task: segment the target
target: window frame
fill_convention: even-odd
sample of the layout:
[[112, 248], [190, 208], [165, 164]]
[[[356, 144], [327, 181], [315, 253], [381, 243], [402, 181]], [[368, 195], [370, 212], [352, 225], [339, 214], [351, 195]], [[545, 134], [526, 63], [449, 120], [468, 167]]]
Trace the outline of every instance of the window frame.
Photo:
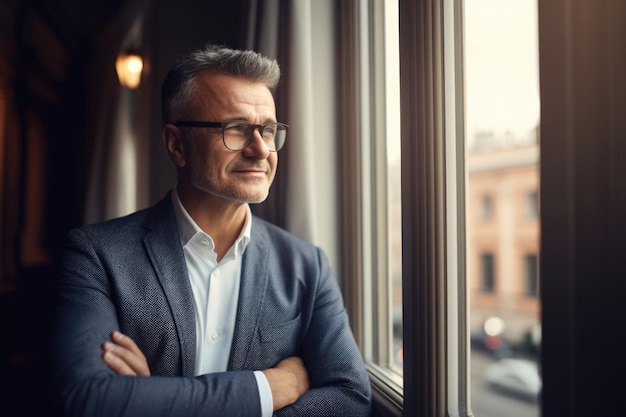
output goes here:
[[[449, 2], [434, 0], [411, 2], [399, 0], [402, 177], [402, 189], [412, 190], [402, 193], [403, 233], [402, 237], [404, 370], [402, 391], [377, 367], [367, 364], [373, 388], [375, 415], [469, 416], [469, 355], [467, 305], [467, 284], [465, 280], [465, 198], [463, 121], [462, 4], [460, 0]], [[363, 5], [380, 7], [381, 1], [356, 1], [340, 2], [341, 40], [341, 106], [344, 117], [339, 133], [342, 140], [339, 151], [342, 156], [342, 233], [347, 243], [343, 248], [343, 274], [359, 278], [344, 280], [344, 289], [352, 326], [360, 348], [368, 348], [364, 330], [366, 310], [364, 297], [370, 296], [364, 254], [374, 252], [362, 247], [372, 236], [366, 236], [361, 226], [370, 214], [364, 212], [361, 202], [378, 202], [355, 184], [364, 184], [362, 155], [367, 155], [361, 138], [378, 127], [371, 119], [380, 109], [380, 102], [371, 103], [377, 85], [356, 76], [364, 62], [359, 54], [359, 36], [369, 32], [363, 26]], [[363, 112], [363, 104], [376, 112]], [[371, 269], [380, 272], [385, 267], [380, 265]], [[402, 392], [413, 393], [405, 397]]]
[[[374, 138], [384, 137], [386, 127], [382, 116], [387, 110], [381, 97], [385, 95], [383, 48], [381, 40], [371, 35], [370, 29], [374, 26], [373, 32], [380, 33], [384, 26], [381, 1], [355, 0], [340, 3], [342, 41], [340, 45], [341, 64], [341, 109], [345, 116], [338, 135], [344, 139], [340, 142], [339, 151], [342, 156], [342, 233], [347, 243], [342, 248], [344, 276], [357, 278], [343, 281], [345, 300], [350, 315], [353, 332], [362, 351], [375, 356], [384, 366], [377, 365], [371, 361], [366, 362], [374, 390], [375, 403], [384, 415], [401, 415], [403, 399], [401, 381], [397, 373], [390, 372], [392, 363], [385, 364], [385, 358], [392, 360], [388, 338], [393, 332], [392, 320], [380, 320], [369, 307], [370, 300], [377, 309], [390, 310], [389, 298], [390, 289], [386, 281], [389, 269], [388, 257], [374, 257], [375, 253], [387, 253], [388, 244], [387, 221], [373, 222], [374, 218], [387, 219], [385, 142]], [[372, 323], [377, 330], [377, 341], [367, 337], [371, 331], [365, 323]], [[364, 224], [374, 224], [372, 228], [364, 227]], [[369, 71], [371, 65], [376, 67]]]
[[[364, 287], [365, 291], [363, 295], [366, 302], [364, 338], [373, 342], [369, 349], [363, 353], [372, 355], [372, 361], [368, 363], [371, 374], [375, 374], [392, 391], [396, 394], [402, 395], [402, 376], [398, 371], [394, 361], [393, 329], [394, 319], [392, 292], [393, 291], [391, 217], [394, 211], [389, 207], [390, 199], [390, 169], [388, 157], [388, 140], [380, 140], [389, 137], [394, 126], [390, 125], [394, 109], [389, 101], [388, 58], [390, 52], [386, 50], [388, 29], [386, 27], [388, 10], [384, 1], [370, 0], [361, 0], [359, 13], [360, 29], [360, 45], [361, 71], [366, 68], [360, 80], [361, 102], [361, 160], [363, 164], [361, 172], [362, 206], [363, 210], [362, 227], [364, 238], [362, 250]], [[400, 126], [395, 127], [399, 134]], [[366, 326], [369, 322], [374, 326]]]
[[421, 2], [400, 2], [401, 93], [403, 186], [409, 186], [413, 193], [403, 193], [403, 213], [415, 214], [403, 217], [403, 268], [404, 280], [403, 297], [412, 303], [405, 303], [404, 318], [405, 369], [404, 376], [405, 389], [416, 394], [404, 398], [405, 415], [452, 416], [470, 415], [469, 378], [469, 355], [467, 329], [467, 288], [465, 269], [465, 198], [463, 120], [463, 70], [462, 5], [460, 1], [449, 2], [426, 0]]

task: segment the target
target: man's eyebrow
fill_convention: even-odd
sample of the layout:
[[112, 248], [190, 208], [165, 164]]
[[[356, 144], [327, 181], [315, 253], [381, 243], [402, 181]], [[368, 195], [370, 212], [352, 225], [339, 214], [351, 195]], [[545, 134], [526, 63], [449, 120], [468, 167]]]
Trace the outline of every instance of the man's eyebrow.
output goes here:
[[[252, 124], [256, 124], [257, 123], [253, 123], [248, 117], [232, 117], [223, 120], [240, 120], [247, 121]], [[276, 118], [272, 117], [267, 117], [269, 118], [263, 119], [263, 121], [259, 123], [261, 124], [272, 123], [276, 123], [278, 122]]]

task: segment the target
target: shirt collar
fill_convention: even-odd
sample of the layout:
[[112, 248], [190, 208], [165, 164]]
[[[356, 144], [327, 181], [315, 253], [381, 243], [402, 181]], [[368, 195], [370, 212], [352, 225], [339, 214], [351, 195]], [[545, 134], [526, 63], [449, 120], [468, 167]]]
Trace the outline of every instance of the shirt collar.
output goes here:
[[[179, 198], [176, 187], [174, 187], [171, 193], [172, 204], [178, 228], [181, 245], [185, 247], [196, 235], [200, 234], [206, 237], [212, 242], [212, 238], [201, 229], [188, 213]], [[230, 252], [234, 251], [233, 255], [236, 256], [242, 255], [250, 240], [251, 232], [251, 210], [248, 204], [246, 204], [246, 215], [244, 225], [239, 236], [229, 251]]]

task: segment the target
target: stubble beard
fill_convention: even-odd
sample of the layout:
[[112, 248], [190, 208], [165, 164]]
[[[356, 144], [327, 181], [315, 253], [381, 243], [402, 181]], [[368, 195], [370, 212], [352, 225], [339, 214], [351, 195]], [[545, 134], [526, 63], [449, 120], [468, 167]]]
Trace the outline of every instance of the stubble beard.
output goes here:
[[[264, 202], [269, 194], [269, 190], [271, 183], [267, 186], [264, 193], [258, 192], [248, 191], [245, 183], [236, 184], [225, 182], [216, 181], [207, 174], [208, 170], [204, 163], [198, 160], [194, 160], [190, 165], [190, 180], [192, 185], [196, 188], [209, 194], [240, 203], [248, 203], [252, 204]], [[250, 187], [255, 186], [251, 183]]]

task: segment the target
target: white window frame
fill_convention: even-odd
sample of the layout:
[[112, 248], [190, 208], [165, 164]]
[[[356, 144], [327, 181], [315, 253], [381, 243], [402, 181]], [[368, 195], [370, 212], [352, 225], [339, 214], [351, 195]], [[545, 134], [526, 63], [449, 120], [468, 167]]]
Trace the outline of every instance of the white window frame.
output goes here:
[[412, 302], [404, 302], [405, 389], [415, 394], [404, 398], [405, 415], [442, 416], [470, 416], [467, 293], [465, 258], [465, 158], [463, 120], [463, 13], [461, 1], [424, 0], [419, 2], [401, 1], [400, 7], [401, 94], [403, 184], [411, 184], [412, 193], [403, 193], [403, 213], [412, 213], [403, 217], [406, 233], [403, 239], [404, 298]]
[[[380, 366], [368, 364], [374, 392], [375, 415], [470, 416], [468, 361], [467, 290], [465, 276], [464, 149], [463, 130], [462, 1], [425, 0], [418, 2], [400, 0], [400, 67], [402, 160], [404, 369], [402, 386]], [[381, 151], [379, 142], [371, 141], [372, 133], [381, 134], [377, 116], [385, 113], [380, 101], [380, 81], [371, 78], [372, 59], [358, 49], [360, 38], [366, 37], [370, 44], [365, 53], [380, 56], [380, 46], [370, 31], [369, 21], [376, 26], [382, 1], [341, 1], [342, 43], [341, 49], [343, 125], [341, 129], [343, 170], [343, 233], [348, 243], [344, 248], [344, 275], [362, 279], [346, 280], [344, 289], [356, 337], [367, 358], [373, 343], [365, 327], [374, 323], [366, 301], [372, 297], [372, 284], [380, 284], [377, 278], [387, 273], [386, 261], [368, 263], [373, 254], [386, 249], [385, 223], [379, 222], [377, 227], [369, 231], [362, 227], [376, 217], [386, 215], [380, 195], [371, 194], [367, 186], [359, 188], [353, 184], [372, 184], [375, 190], [384, 179], [375, 175], [381, 168], [371, 154]], [[379, 307], [386, 308], [387, 295], [379, 286], [376, 291]], [[374, 325], [380, 336], [391, 334], [379, 321]]]
[[364, 354], [373, 384], [377, 403], [384, 403], [385, 415], [400, 415], [402, 407], [402, 377], [391, 369], [390, 337], [393, 333], [392, 316], [374, 314], [378, 310], [390, 311], [389, 261], [387, 256], [377, 256], [377, 254], [388, 254], [388, 234], [386, 142], [377, 139], [387, 135], [385, 96], [385, 50], [381, 37], [375, 36], [384, 30], [383, 1], [357, 0], [343, 2], [339, 5], [342, 24], [341, 67], [342, 104], [344, 119], [339, 134], [342, 139], [340, 152], [343, 162], [342, 213], [342, 233], [348, 243], [343, 246], [343, 276], [357, 278], [344, 281], [344, 291], [346, 304], [349, 309], [353, 331]]

